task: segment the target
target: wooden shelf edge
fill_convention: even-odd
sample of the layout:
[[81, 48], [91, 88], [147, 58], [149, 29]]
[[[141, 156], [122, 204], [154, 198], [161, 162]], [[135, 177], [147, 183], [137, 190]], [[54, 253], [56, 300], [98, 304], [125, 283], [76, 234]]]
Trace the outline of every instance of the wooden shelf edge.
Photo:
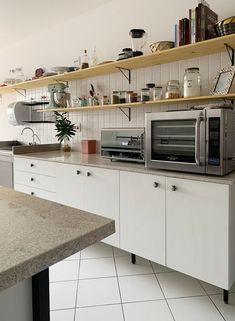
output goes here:
[[72, 81], [78, 79], [80, 79], [118, 72], [118, 68], [136, 69], [143, 68], [166, 63], [173, 62], [215, 53], [226, 51], [225, 44], [226, 43], [235, 48], [235, 34], [225, 36], [216, 38], [174, 48], [155, 53], [148, 53], [141, 56], [122, 60], [109, 63], [71, 72], [37, 79], [3, 87], [0, 87], [0, 94], [14, 92], [14, 90], [23, 90], [46, 86], [47, 85], [59, 81]]
[[166, 99], [155, 101], [140, 102], [134, 103], [117, 104], [101, 105], [94, 106], [78, 107], [61, 108], [51, 109], [38, 110], [37, 112], [82, 112], [86, 111], [103, 110], [107, 109], [124, 108], [129, 108], [144, 107], [165, 104], [172, 104], [192, 102], [194, 101], [196, 102], [200, 101], [217, 100], [222, 100], [220, 99], [226, 100], [235, 99], [235, 93], [229, 93], [231, 94], [221, 95], [211, 95], [192, 97], [185, 98], [171, 99]]

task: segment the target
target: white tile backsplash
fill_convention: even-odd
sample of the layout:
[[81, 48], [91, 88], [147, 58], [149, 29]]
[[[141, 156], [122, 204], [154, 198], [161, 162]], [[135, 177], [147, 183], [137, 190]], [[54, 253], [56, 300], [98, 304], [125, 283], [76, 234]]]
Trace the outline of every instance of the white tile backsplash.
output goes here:
[[[218, 71], [222, 67], [229, 66], [229, 60], [226, 53], [212, 55], [196, 58], [134, 70], [132, 72], [132, 83], [130, 85], [123, 75], [119, 72], [112, 74], [79, 80], [69, 82], [72, 99], [82, 95], [89, 96], [90, 84], [94, 85], [96, 91], [100, 93], [100, 96], [105, 95], [110, 95], [113, 90], [132, 90], [140, 93], [141, 88], [145, 87], [146, 83], [153, 82], [157, 85], [161, 85], [165, 88], [166, 82], [171, 79], [179, 79], [181, 84], [183, 84], [183, 76], [186, 68], [192, 66], [199, 66], [202, 80], [202, 94], [205, 95], [209, 93], [213, 80]], [[188, 108], [194, 105], [193, 103], [183, 104], [169, 104], [159, 105], [151, 107], [143, 107], [133, 108], [131, 112], [131, 121], [129, 122], [126, 116], [119, 109], [95, 111], [87, 111], [76, 113], [70, 113], [69, 118], [74, 124], [81, 123], [81, 132], [78, 132], [72, 141], [75, 149], [80, 150], [80, 139], [93, 139], [100, 140], [100, 132], [101, 128], [110, 127], [133, 127], [144, 126], [145, 112], [157, 112], [169, 110], [178, 110]], [[42, 143], [51, 143], [56, 142], [54, 124], [28, 124], [33, 128], [40, 138]], [[26, 95], [27, 101], [31, 98], [37, 99], [43, 96], [49, 97], [47, 87], [27, 90]], [[19, 133], [18, 139], [27, 142], [31, 142], [31, 132], [27, 131], [22, 137]], [[21, 94], [17, 94], [17, 100], [23, 100], [25, 99]]]

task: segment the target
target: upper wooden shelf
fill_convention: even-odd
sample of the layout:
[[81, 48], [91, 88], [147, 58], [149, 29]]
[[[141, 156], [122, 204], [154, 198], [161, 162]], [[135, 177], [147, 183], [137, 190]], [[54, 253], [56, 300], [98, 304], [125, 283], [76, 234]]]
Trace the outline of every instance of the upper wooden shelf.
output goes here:
[[223, 99], [224, 100], [230, 100], [235, 99], [235, 93], [229, 93], [231, 94], [219, 95], [213, 95], [201, 96], [184, 98], [172, 99], [166, 99], [155, 101], [140, 102], [132, 103], [118, 104], [100, 105], [96, 106], [76, 107], [65, 108], [47, 109], [42, 109], [37, 111], [40, 112], [56, 112], [54, 111], [61, 112], [83, 112], [85, 111], [104, 110], [120, 108], [133, 108], [142, 107], [153, 106], [163, 104], [176, 104], [181, 103], [196, 102], [214, 100], [214, 101]]
[[22, 90], [46, 86], [49, 84], [59, 81], [69, 81], [113, 73], [117, 72], [118, 68], [135, 69], [147, 67], [182, 60], [217, 53], [222, 52], [226, 50], [225, 44], [227, 44], [233, 48], [235, 48], [235, 34], [220, 37], [192, 44], [182, 46], [162, 51], [158, 53], [152, 53], [141, 56], [113, 62], [101, 65], [99, 65], [85, 69], [53, 76], [42, 78], [0, 88], [0, 94], [12, 92], [15, 90]]

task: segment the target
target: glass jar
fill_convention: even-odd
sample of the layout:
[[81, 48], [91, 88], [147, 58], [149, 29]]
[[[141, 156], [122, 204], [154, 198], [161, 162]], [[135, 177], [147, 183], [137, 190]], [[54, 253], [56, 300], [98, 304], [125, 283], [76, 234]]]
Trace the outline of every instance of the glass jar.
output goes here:
[[119, 104], [120, 102], [119, 92], [117, 91], [112, 91], [111, 100], [111, 104]]
[[127, 91], [127, 103], [132, 103], [137, 102], [137, 93], [136, 93], [132, 91]]
[[180, 89], [180, 85], [178, 80], [171, 80], [167, 82], [167, 84], [165, 96], [166, 99], [175, 99], [180, 98], [181, 94]]
[[184, 97], [188, 97], [199, 96], [201, 95], [201, 78], [199, 70], [199, 68], [195, 67], [190, 67], [192, 68], [187, 68], [185, 71], [184, 78], [184, 82], [183, 86], [184, 90], [183, 89], [184, 95]]
[[161, 100], [163, 97], [163, 87], [161, 86], [156, 86], [153, 90], [153, 99], [154, 101], [159, 100]]
[[109, 103], [109, 101], [108, 96], [104, 95], [103, 97], [102, 95], [101, 101], [101, 105], [108, 105]]
[[149, 101], [150, 99], [150, 92], [149, 88], [142, 88], [141, 91], [141, 102]]
[[155, 86], [155, 84], [153, 83], [149, 83], [147, 84], [146, 85], [146, 86], [149, 90], [150, 96], [149, 100], [153, 100], [153, 93]]
[[125, 91], [120, 91], [119, 94], [120, 103], [126, 103], [127, 101], [127, 92]]

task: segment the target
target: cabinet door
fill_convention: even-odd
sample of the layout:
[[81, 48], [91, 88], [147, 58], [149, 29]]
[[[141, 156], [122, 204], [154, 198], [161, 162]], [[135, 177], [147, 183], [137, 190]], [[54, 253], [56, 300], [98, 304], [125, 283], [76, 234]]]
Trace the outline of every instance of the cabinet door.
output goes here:
[[133, 173], [127, 172], [121, 172], [120, 175], [120, 247], [128, 251], [164, 265], [165, 265], [165, 178], [146, 174]]
[[84, 210], [93, 213], [110, 218], [115, 220], [115, 228], [116, 232], [112, 235], [104, 240], [106, 242], [112, 245], [119, 246], [119, 171], [100, 168], [86, 167], [85, 172], [86, 170], [84, 181]]
[[84, 205], [84, 200], [83, 202], [84, 197], [83, 190], [84, 177], [85, 171], [83, 166], [75, 165], [62, 164], [56, 163], [56, 194], [57, 202], [65, 205], [80, 209], [83, 209]]
[[167, 259], [166, 257], [167, 266], [210, 283], [226, 289], [228, 285], [228, 243], [229, 187], [226, 185], [172, 178], [166, 178], [166, 209]]

